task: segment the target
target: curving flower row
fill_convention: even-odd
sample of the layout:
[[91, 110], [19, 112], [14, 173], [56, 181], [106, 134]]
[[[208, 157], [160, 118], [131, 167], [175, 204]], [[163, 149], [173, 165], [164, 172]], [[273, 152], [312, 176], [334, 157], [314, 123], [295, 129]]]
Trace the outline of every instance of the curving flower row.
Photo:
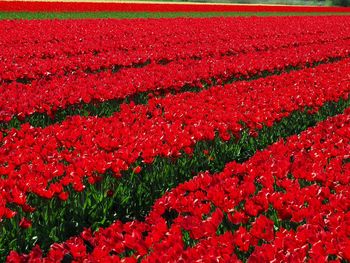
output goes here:
[[16, 214], [7, 205], [20, 207], [29, 212], [33, 209], [27, 205], [27, 195], [31, 193], [43, 198], [49, 199], [56, 196], [63, 200], [67, 200], [69, 193], [64, 188], [70, 184], [75, 191], [84, 191], [83, 179], [88, 178], [89, 184], [101, 179], [99, 175], [111, 169], [117, 178], [122, 170], [126, 170], [139, 160], [151, 164], [156, 156], [171, 157], [180, 156], [183, 151], [190, 155], [196, 142], [207, 140], [213, 140], [217, 132], [223, 140], [228, 140], [233, 136], [239, 137], [245, 124], [254, 133], [265, 125], [269, 126], [296, 111], [308, 108], [314, 112], [327, 101], [337, 101], [341, 98], [348, 99], [350, 88], [350, 60], [347, 59], [336, 63], [323, 65], [290, 73], [249, 82], [241, 82], [223, 87], [219, 86], [197, 93], [186, 93], [151, 99], [147, 105], [121, 105], [121, 111], [109, 118], [84, 117], [76, 116], [61, 123], [43, 128], [34, 128], [27, 124], [22, 126], [20, 130], [12, 130], [6, 137], [0, 138], [0, 218], [11, 218]]
[[[180, 19], [144, 20], [73, 20], [53, 21], [49, 20], [39, 21], [1, 21], [0, 36], [0, 43], [2, 47], [0, 54], [0, 80], [11, 81], [24, 78], [33, 79], [74, 73], [78, 71], [92, 71], [144, 64], [148, 62], [162, 63], [182, 59], [198, 59], [210, 56], [255, 52], [261, 50], [271, 50], [282, 47], [284, 48], [349, 39], [349, 33], [350, 20], [342, 17], [317, 18], [317, 23], [311, 18], [290, 18], [242, 18]], [[341, 20], [344, 26], [334, 28], [333, 24]], [[203, 27], [206, 23], [211, 23], [210, 27]], [[262, 25], [268, 29], [261, 30]], [[304, 31], [304, 27], [308, 27], [308, 31]]]
[[203, 173], [167, 193], [155, 203], [145, 222], [134, 221], [125, 223], [117, 221], [107, 228], [101, 228], [94, 233], [88, 229], [64, 242], [52, 244], [48, 253], [44, 256], [38, 244], [28, 255], [21, 255], [13, 250], [7, 258], [7, 262], [21, 262], [34, 261], [57, 262], [63, 260], [98, 262], [232, 262], [253, 262], [324, 262], [328, 261], [345, 262], [350, 260], [349, 245], [350, 201], [350, 108], [343, 114], [326, 120], [298, 135], [292, 136], [285, 141], [282, 140], [257, 153], [242, 165], [235, 162], [227, 164], [222, 172], [215, 174]]
[[309, 64], [324, 62], [337, 58], [344, 58], [350, 56], [350, 39], [321, 44], [318, 43], [304, 46], [258, 52], [252, 52], [235, 56], [204, 57], [199, 60], [183, 60], [170, 63], [165, 66], [154, 63], [142, 68], [130, 68], [122, 69], [118, 73], [102, 72], [96, 74], [78, 73], [72, 75], [45, 80], [37, 80], [28, 85], [14, 82], [9, 84], [3, 84], [0, 88], [1, 95], [0, 102], [0, 121], [6, 122], [15, 117], [22, 119], [34, 113], [46, 113], [52, 117], [58, 109], [64, 109], [69, 106], [81, 103], [100, 102], [116, 99], [122, 99], [142, 93], [149, 93], [168, 92], [172, 90], [180, 91], [184, 86], [191, 87], [197, 86], [202, 87], [212, 83], [213, 79], [219, 84], [228, 81], [233, 78], [246, 78], [268, 72], [272, 73], [283, 70], [289, 67], [304, 67]]

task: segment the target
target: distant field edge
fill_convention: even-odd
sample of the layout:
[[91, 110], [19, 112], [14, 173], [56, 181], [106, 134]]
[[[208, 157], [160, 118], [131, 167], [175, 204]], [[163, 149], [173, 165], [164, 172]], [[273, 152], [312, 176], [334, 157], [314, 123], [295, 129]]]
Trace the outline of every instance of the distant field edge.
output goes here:
[[113, 18], [117, 19], [138, 18], [165, 18], [188, 17], [227, 17], [250, 16], [305, 16], [346, 15], [350, 14], [345, 12], [340, 13], [336, 13], [312, 12], [308, 13], [304, 12], [0, 12], [0, 20], [9, 19], [96, 19]]
[[0, 12], [202, 12], [200, 13], [209, 12], [266, 12], [311, 13], [350, 13], [350, 8], [344, 7], [314, 6], [297, 6], [275, 5], [221, 4], [205, 3], [207, 4], [195, 3], [181, 3], [142, 2], [89, 2], [85, 1], [81, 2], [59, 1], [6, 1], [0, 0]]

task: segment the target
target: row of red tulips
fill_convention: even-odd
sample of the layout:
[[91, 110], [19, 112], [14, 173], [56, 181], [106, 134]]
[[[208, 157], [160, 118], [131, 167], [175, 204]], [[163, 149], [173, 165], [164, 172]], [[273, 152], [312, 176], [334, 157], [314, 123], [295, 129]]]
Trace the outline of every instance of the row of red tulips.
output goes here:
[[345, 262], [350, 260], [349, 226], [350, 222], [350, 188], [350, 108], [343, 114], [326, 120], [298, 135], [291, 136], [286, 142], [282, 140], [255, 155], [244, 164], [228, 163], [223, 171], [217, 174], [204, 173], [170, 191], [157, 201], [145, 222], [134, 221], [126, 223], [117, 221], [105, 229], [101, 228], [95, 233], [88, 229], [64, 242], [53, 244], [45, 257], [37, 245], [28, 255], [20, 255], [13, 251], [7, 258], [7, 262], [57, 262], [65, 259], [75, 262], [141, 262], [237, 262], [241, 261], [256, 262], [327, 262]]
[[[349, 33], [350, 20], [345, 17], [318, 17], [317, 19], [304, 17], [300, 18], [270, 18], [227, 18], [197, 19], [147, 20], [95, 20], [53, 21], [49, 20], [39, 21], [1, 21], [0, 40], [2, 47], [0, 65], [0, 80], [15, 80], [19, 78], [36, 78], [82, 70], [94, 70], [145, 63], [149, 61], [154, 62], [170, 61], [179, 59], [198, 58], [228, 54], [248, 53], [248, 52], [331, 41], [350, 38]], [[342, 21], [343, 27], [333, 27], [338, 21]], [[16, 51], [12, 50], [15, 44]], [[261, 30], [263, 24], [265, 29]]]
[[156, 156], [173, 157], [180, 156], [182, 151], [190, 154], [196, 142], [213, 139], [217, 131], [223, 140], [228, 140], [233, 136], [238, 136], [246, 124], [253, 135], [265, 125], [270, 126], [294, 111], [302, 110], [306, 107], [313, 111], [328, 101], [337, 101], [341, 98], [347, 99], [350, 89], [350, 65], [348, 59], [329, 65], [329, 64], [250, 82], [241, 82], [223, 87], [219, 86], [197, 93], [186, 93], [151, 99], [147, 105], [121, 105], [121, 111], [110, 118], [83, 117], [79, 116], [68, 119], [62, 123], [43, 128], [33, 128], [26, 124], [19, 130], [11, 130], [7, 137], [0, 138], [0, 203], [0, 218], [11, 218], [16, 213], [9, 209], [7, 205], [17, 206], [29, 212], [33, 210], [26, 202], [27, 195], [31, 193], [43, 198], [50, 198], [56, 196], [65, 201], [70, 195], [65, 190], [66, 185], [72, 185], [75, 191], [83, 191], [84, 187], [83, 179], [88, 178], [89, 184], [101, 179], [98, 175], [110, 169], [114, 171], [116, 177], [138, 160], [151, 164]]
[[345, 12], [350, 12], [348, 7], [343, 7], [323, 6], [271, 5], [232, 4], [219, 4], [190, 3], [182, 2], [181, 4], [168, 2], [169, 3], [129, 2], [122, 3], [92, 2], [56, 2], [52, 1], [48, 2], [42, 1], [32, 1], [28, 2], [18, 1], [0, 1], [0, 11], [11, 12], [95, 12], [100, 11], [115, 12], [301, 12], [305, 13], [314, 12], [320, 12], [326, 14], [330, 12], [336, 13]]
[[293, 67], [304, 67], [313, 63], [326, 62], [331, 59], [348, 57], [350, 53], [349, 49], [350, 39], [323, 44], [319, 43], [283, 49], [277, 49], [272, 51], [252, 52], [236, 56], [208, 57], [196, 61], [188, 60], [173, 62], [165, 66], [153, 63], [143, 68], [132, 68], [122, 69], [118, 73], [104, 72], [94, 74], [78, 73], [48, 80], [40, 80], [34, 81], [29, 85], [14, 82], [9, 84], [3, 84], [1, 88], [0, 109], [1, 107], [0, 121], [7, 122], [16, 117], [22, 120], [34, 113], [45, 113], [53, 117], [58, 109], [64, 109], [69, 106], [81, 103], [100, 102], [110, 100], [123, 99], [143, 93], [169, 92], [171, 90], [179, 91], [185, 87], [206, 86], [214, 80], [219, 84], [236, 78], [247, 78], [268, 73], [273, 73]]

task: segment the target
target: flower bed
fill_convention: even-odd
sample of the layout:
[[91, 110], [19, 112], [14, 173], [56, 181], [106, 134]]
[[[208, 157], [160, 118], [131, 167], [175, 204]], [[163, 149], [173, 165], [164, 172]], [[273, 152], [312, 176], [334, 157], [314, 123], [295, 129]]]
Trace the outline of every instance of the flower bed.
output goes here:
[[256, 262], [285, 261], [305, 261], [350, 260], [348, 237], [350, 219], [349, 215], [350, 135], [350, 112], [348, 109], [345, 114], [332, 118], [300, 134], [290, 137], [286, 142], [282, 140], [262, 151], [257, 153], [248, 161], [242, 164], [228, 163], [222, 173], [215, 174], [203, 173], [166, 194], [156, 202], [145, 222], [134, 221], [123, 224], [119, 220], [107, 228], [92, 233], [88, 228], [79, 236], [73, 237], [61, 244], [53, 244], [47, 256], [43, 256], [38, 246], [28, 255], [22, 255], [12, 252], [8, 258], [8, 262], [17, 262], [21, 260], [43, 260], [56, 261], [66, 259], [79, 261], [112, 260], [116, 262], [177, 262], [182, 260], [188, 262], [199, 260], [209, 261], [217, 259], [227, 262], [242, 261]]
[[0, 261], [19, 262], [47, 261], [82, 262], [177, 262], [210, 261], [229, 262], [238, 261], [259, 262], [281, 261], [300, 262], [349, 261], [348, 217], [350, 91], [349, 20], [345, 17], [298, 18], [262, 18], [133, 20], [1, 21], [0, 34], [0, 126]]

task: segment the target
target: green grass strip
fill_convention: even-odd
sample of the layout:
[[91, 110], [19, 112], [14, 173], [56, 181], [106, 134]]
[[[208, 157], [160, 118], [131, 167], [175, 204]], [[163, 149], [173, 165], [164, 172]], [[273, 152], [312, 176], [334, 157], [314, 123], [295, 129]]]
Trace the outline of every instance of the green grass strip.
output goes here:
[[[102, 175], [103, 180], [94, 185], [86, 184], [86, 189], [82, 192], [74, 192], [71, 187], [67, 188], [71, 195], [67, 201], [63, 202], [56, 198], [45, 200], [32, 194], [28, 198], [28, 203], [38, 209], [34, 213], [28, 214], [17, 208], [18, 213], [12, 220], [4, 220], [0, 225], [0, 261], [3, 261], [11, 249], [21, 252], [28, 252], [35, 244], [39, 244], [46, 251], [52, 243], [63, 241], [81, 232], [84, 227], [91, 227], [94, 231], [99, 227], [106, 227], [116, 220], [128, 221], [136, 219], [141, 220], [148, 214], [156, 199], [162, 196], [165, 192], [190, 179], [199, 172], [208, 170], [212, 173], [221, 171], [228, 162], [232, 161], [243, 162], [252, 156], [257, 150], [261, 150], [280, 139], [299, 133], [327, 118], [342, 113], [350, 104], [350, 98], [345, 101], [341, 99], [336, 103], [332, 102], [326, 103], [317, 113], [310, 115], [306, 108], [304, 112], [297, 111], [270, 127], [265, 127], [259, 132], [258, 137], [252, 137], [247, 130], [243, 131], [239, 140], [233, 138], [225, 143], [218, 136], [212, 141], [202, 141], [196, 144], [192, 156], [183, 154], [181, 158], [174, 159], [157, 157], [151, 165], [143, 164], [140, 159], [134, 166], [140, 165], [142, 169], [140, 174], [133, 173], [133, 167], [123, 173], [121, 178], [115, 178], [111, 170]], [[22, 215], [34, 222], [30, 229], [21, 229], [18, 225]], [[204, 150], [208, 150], [208, 154], [204, 154]]]
[[187, 17], [226, 17], [249, 16], [318, 16], [341, 15], [349, 15], [350, 13], [342, 12], [337, 13], [315, 12], [0, 12], [0, 19], [65, 19], [104, 18], [115, 18], [119, 19], [132, 18], [164, 18]]

